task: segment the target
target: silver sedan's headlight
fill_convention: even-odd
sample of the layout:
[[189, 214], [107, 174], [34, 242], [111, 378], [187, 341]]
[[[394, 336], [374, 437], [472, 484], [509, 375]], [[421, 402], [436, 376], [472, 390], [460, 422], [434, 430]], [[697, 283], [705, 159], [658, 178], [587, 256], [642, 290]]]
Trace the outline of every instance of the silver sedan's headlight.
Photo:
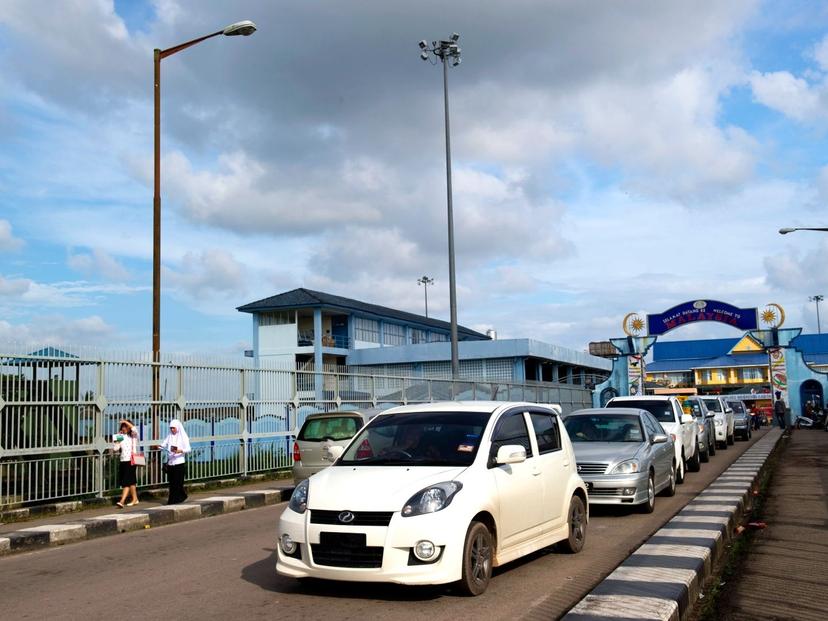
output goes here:
[[295, 488], [288, 505], [290, 509], [302, 515], [307, 509], [309, 486], [309, 479], [305, 479]]
[[632, 460], [624, 461], [617, 465], [609, 474], [630, 474], [639, 472], [640, 468], [640, 463], [636, 460]]
[[454, 496], [458, 492], [462, 489], [462, 484], [456, 481], [448, 481], [435, 484], [418, 492], [407, 501], [401, 511], [402, 517], [408, 517], [436, 512], [448, 507]]

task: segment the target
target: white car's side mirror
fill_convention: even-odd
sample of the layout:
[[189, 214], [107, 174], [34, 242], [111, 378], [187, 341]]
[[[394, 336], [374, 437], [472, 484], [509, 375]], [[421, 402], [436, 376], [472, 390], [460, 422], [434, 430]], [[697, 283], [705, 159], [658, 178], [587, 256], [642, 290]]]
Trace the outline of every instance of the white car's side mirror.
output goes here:
[[684, 413], [681, 418], [681, 422], [684, 423], [693, 423], [694, 421], [694, 417], [690, 414]]
[[504, 445], [499, 448], [496, 457], [496, 462], [498, 465], [518, 463], [524, 462], [526, 459], [526, 451], [524, 447], [520, 445]]
[[327, 450], [323, 454], [323, 458], [327, 461], [334, 462], [341, 456], [344, 451], [343, 447], [336, 445], [334, 445], [327, 448]]

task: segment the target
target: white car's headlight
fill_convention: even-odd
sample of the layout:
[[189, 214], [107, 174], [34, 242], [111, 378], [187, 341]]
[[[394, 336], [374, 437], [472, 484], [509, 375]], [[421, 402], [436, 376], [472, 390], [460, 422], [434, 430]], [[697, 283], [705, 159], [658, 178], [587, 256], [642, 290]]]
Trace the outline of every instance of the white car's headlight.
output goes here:
[[639, 472], [640, 466], [639, 462], [636, 460], [630, 460], [619, 463], [609, 474], [629, 474]]
[[714, 422], [715, 426], [720, 427], [724, 425], [724, 421], [720, 419], [715, 419]]
[[453, 498], [462, 488], [462, 484], [456, 481], [447, 481], [430, 486], [418, 492], [407, 501], [402, 509], [401, 514], [404, 517], [408, 517], [436, 512], [448, 507]]
[[302, 514], [306, 511], [308, 501], [309, 479], [306, 479], [296, 486], [289, 502], [289, 508], [297, 513]]

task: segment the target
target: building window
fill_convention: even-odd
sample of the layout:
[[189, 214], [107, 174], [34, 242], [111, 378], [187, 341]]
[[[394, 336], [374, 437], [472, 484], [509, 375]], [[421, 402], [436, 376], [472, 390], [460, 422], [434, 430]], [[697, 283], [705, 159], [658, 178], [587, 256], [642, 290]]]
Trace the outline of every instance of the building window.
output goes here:
[[449, 336], [444, 333], [430, 332], [429, 335], [429, 342], [446, 342], [449, 340]]
[[385, 345], [396, 346], [405, 344], [405, 327], [398, 324], [385, 323], [383, 327], [383, 340]]
[[425, 330], [417, 329], [411, 329], [411, 340], [412, 344], [418, 344], [427, 342], [427, 333]]
[[374, 343], [380, 343], [379, 322], [377, 321], [364, 318], [356, 317], [354, 321], [355, 340], [360, 341]]
[[763, 374], [761, 368], [743, 368], [742, 371], [742, 375], [743, 381], [759, 381], [763, 380]]
[[283, 325], [294, 324], [294, 311], [279, 311], [277, 312], [268, 312], [259, 314], [259, 326]]

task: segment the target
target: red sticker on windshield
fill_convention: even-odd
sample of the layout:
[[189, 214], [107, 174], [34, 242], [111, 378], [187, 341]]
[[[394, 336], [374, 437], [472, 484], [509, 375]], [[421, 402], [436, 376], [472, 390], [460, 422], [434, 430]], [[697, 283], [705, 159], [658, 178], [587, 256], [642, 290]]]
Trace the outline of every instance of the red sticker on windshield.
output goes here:
[[460, 452], [473, 452], [474, 450], [474, 446], [472, 445], [462, 444], [458, 446], [457, 451]]

